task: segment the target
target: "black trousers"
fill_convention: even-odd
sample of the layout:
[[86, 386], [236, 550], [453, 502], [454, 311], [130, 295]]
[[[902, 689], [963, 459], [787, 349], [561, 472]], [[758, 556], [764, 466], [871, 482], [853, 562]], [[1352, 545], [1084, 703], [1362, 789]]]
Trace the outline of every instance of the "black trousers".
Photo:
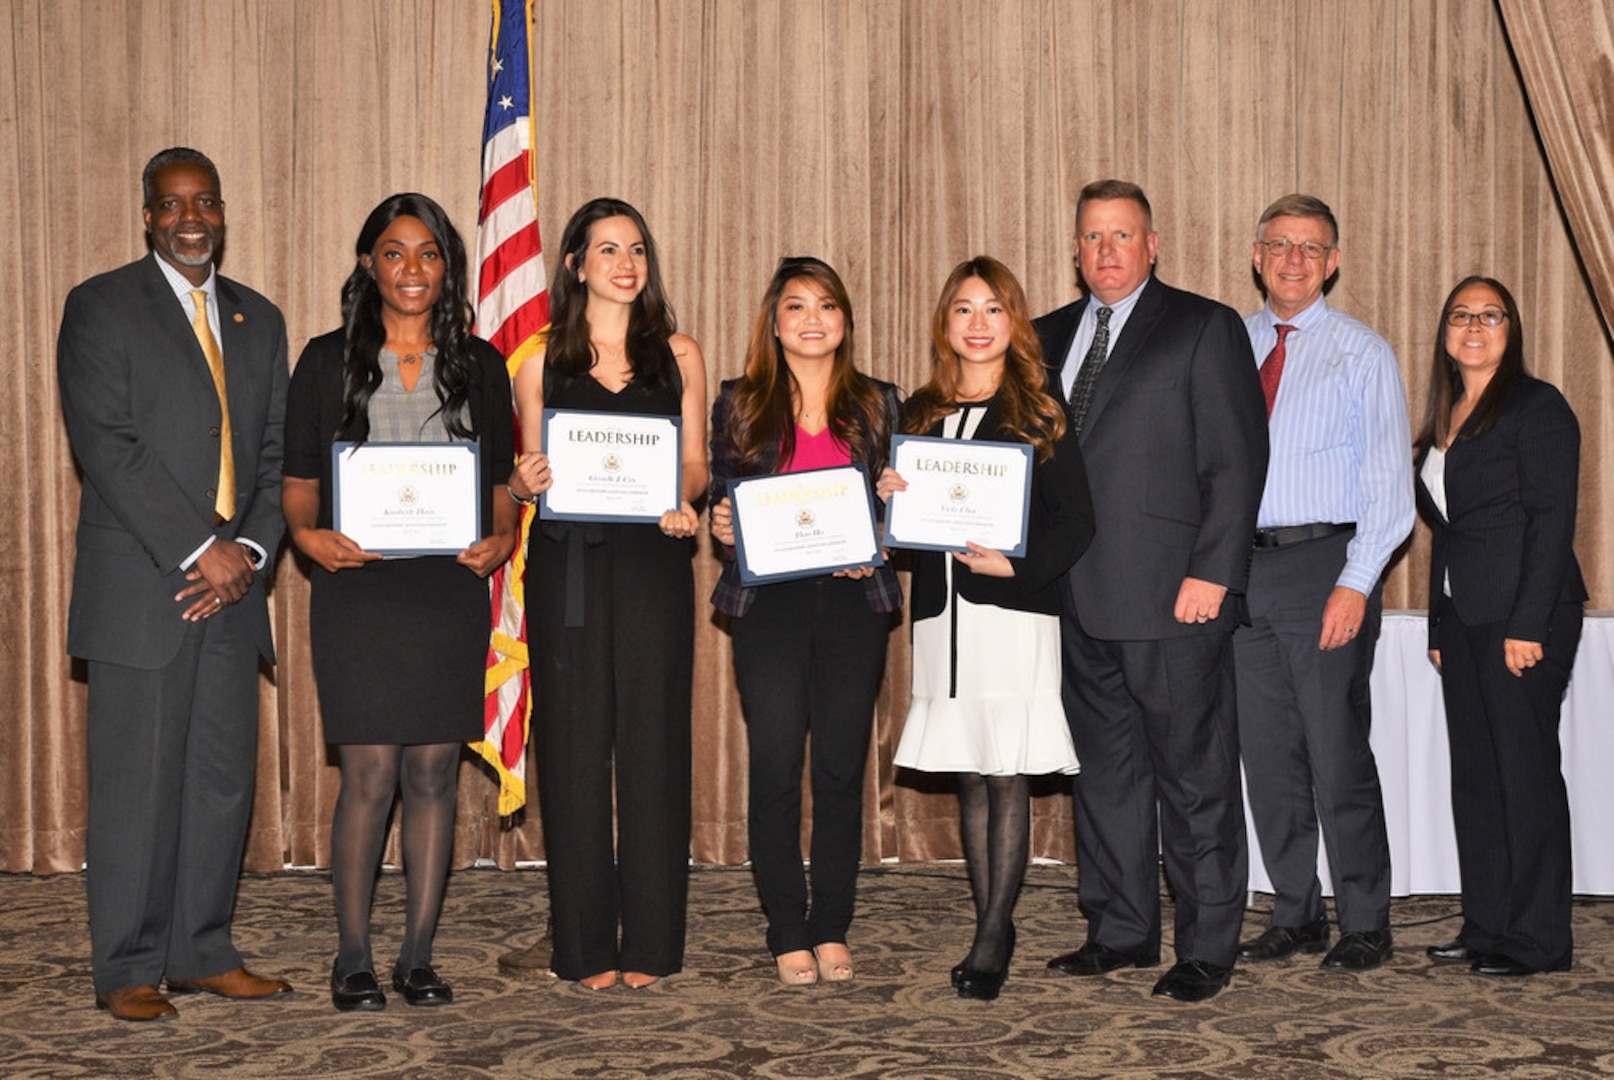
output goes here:
[[1243, 918], [1248, 869], [1239, 756], [1231, 634], [1220, 631], [1164, 641], [1119, 642], [1093, 639], [1068, 612], [1061, 620], [1065, 707], [1082, 772], [1074, 779], [1080, 903], [1089, 923], [1087, 940], [1142, 956], [1157, 955], [1161, 939], [1159, 868], [1161, 851], [1176, 900], [1175, 947], [1177, 958], [1233, 967]]
[[534, 531], [528, 553], [528, 616], [534, 705], [532, 730], [548, 868], [556, 976], [572, 980], [617, 969], [661, 976], [681, 970], [685, 940], [691, 809], [691, 704], [694, 618], [691, 544], [663, 536], [653, 524], [588, 526], [589, 540], [576, 548], [582, 576], [583, 626], [566, 626], [569, 543]]
[[1451, 755], [1452, 799], [1465, 923], [1458, 938], [1474, 952], [1500, 954], [1539, 970], [1567, 970], [1572, 960], [1571, 914], [1572, 872], [1569, 807], [1561, 767], [1559, 728], [1562, 701], [1581, 635], [1583, 613], [1580, 604], [1562, 604], [1555, 608], [1543, 660], [1516, 677], [1504, 667], [1505, 623], [1466, 626], [1448, 601], [1440, 608], [1442, 683]]
[[[87, 887], [94, 985], [98, 992], [139, 985], [156, 985], [162, 978], [193, 979], [218, 975], [242, 965], [231, 939], [233, 907], [255, 786], [258, 721], [258, 650], [250, 634], [239, 629], [245, 614], [233, 607], [188, 627], [177, 656], [161, 669], [147, 670], [92, 660], [88, 666], [87, 766], [88, 770]], [[263, 603], [261, 595], [249, 595], [244, 603]]]
[[[852, 918], [861, 848], [863, 789], [875, 703], [884, 668], [891, 615], [871, 610], [861, 581], [825, 576], [760, 586], [748, 614], [732, 620], [734, 663], [749, 740], [749, 849], [761, 900], [768, 919], [767, 943], [773, 956], [844, 940]], [[804, 751], [811, 736], [811, 897], [801, 858], [802, 778]]]
[[1331, 651], [1318, 648], [1324, 607], [1345, 564], [1351, 533], [1254, 551], [1247, 595], [1251, 625], [1238, 628], [1234, 636], [1240, 740], [1252, 819], [1275, 895], [1272, 924], [1295, 928], [1323, 916], [1325, 908], [1316, 869], [1319, 832], [1326, 847], [1342, 932], [1376, 930], [1388, 926], [1391, 868], [1380, 781], [1370, 744], [1371, 704], [1369, 681], [1382, 615], [1382, 589], [1376, 586], [1368, 599], [1365, 619], [1352, 641]]

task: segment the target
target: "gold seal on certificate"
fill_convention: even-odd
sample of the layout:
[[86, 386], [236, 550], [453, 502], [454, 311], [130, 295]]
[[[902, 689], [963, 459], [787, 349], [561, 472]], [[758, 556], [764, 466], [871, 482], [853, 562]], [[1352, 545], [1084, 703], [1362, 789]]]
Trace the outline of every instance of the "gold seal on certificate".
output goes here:
[[333, 526], [366, 550], [385, 555], [455, 555], [482, 539], [479, 445], [475, 443], [422, 443], [338, 442], [333, 445]]
[[658, 522], [663, 513], [681, 507], [681, 421], [677, 416], [646, 414], [598, 413], [572, 410], [544, 409], [542, 443], [550, 463], [553, 485], [539, 497], [539, 517], [547, 520]]
[[908, 484], [907, 490], [892, 494], [887, 510], [886, 541], [891, 546], [932, 550], [963, 551], [970, 541], [1013, 557], [1025, 555], [1033, 449], [1025, 444], [900, 435], [892, 438], [891, 466]]
[[866, 471], [860, 464], [832, 468], [734, 479], [729, 484], [741, 584], [752, 585], [822, 574], [862, 566], [879, 565], [884, 562], [877, 534], [871, 491]]

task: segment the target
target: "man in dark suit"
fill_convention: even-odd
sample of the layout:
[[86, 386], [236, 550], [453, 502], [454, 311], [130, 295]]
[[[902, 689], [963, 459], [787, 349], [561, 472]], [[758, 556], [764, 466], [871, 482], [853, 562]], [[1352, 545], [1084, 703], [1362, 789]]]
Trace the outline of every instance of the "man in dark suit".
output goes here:
[[1237, 314], [1219, 303], [1163, 285], [1151, 275], [1158, 244], [1146, 195], [1134, 184], [1109, 179], [1086, 186], [1078, 201], [1075, 249], [1087, 297], [1036, 321], [1052, 381], [1066, 402], [1087, 466], [1096, 526], [1094, 541], [1066, 578], [1062, 623], [1065, 705], [1082, 771], [1075, 781], [1081, 905], [1089, 921], [1087, 942], [1048, 965], [1066, 974], [1089, 975], [1158, 964], [1161, 936], [1158, 872], [1161, 847], [1176, 900], [1175, 964], [1155, 985], [1153, 994], [1183, 1001], [1205, 1000], [1226, 986], [1236, 958], [1247, 884], [1247, 854], [1242, 803], [1231, 647], [1268, 456], [1265, 410], [1248, 337]]
[[283, 529], [280, 507], [283, 414], [288, 377], [286, 333], [281, 313], [262, 296], [213, 272], [224, 233], [224, 205], [214, 164], [195, 150], [176, 148], [157, 154], [143, 171], [143, 215], [152, 255], [78, 285], [67, 297], [58, 346], [59, 389], [70, 441], [83, 478], [67, 648], [88, 665], [88, 898], [96, 1004], [121, 1020], [159, 1020], [176, 1014], [157, 984], [166, 976], [170, 995], [204, 991], [230, 998], [263, 998], [290, 992], [289, 984], [247, 973], [231, 941], [231, 917], [256, 776], [258, 658], [274, 661], [264, 584]]

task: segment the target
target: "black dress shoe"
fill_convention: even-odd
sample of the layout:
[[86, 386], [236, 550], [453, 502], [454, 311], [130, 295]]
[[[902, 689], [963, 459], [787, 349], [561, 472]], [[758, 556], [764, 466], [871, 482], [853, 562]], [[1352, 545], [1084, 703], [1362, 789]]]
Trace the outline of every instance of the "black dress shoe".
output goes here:
[[333, 969], [331, 980], [331, 996], [333, 1006], [339, 1011], [380, 1011], [386, 1008], [386, 999], [373, 971], [366, 969], [342, 976]]
[[1159, 962], [1159, 954], [1133, 954], [1114, 949], [1090, 940], [1076, 951], [1058, 956], [1047, 962], [1047, 968], [1064, 974], [1078, 976], [1092, 976], [1104, 974], [1128, 966], [1139, 968], [1156, 966]]
[[1327, 918], [1323, 916], [1312, 922], [1296, 928], [1272, 926], [1256, 938], [1240, 944], [1239, 955], [1241, 959], [1259, 962], [1282, 959], [1299, 952], [1310, 954], [1321, 952], [1328, 948], [1330, 937], [1330, 928]]
[[434, 1006], [452, 1003], [452, 988], [428, 966], [412, 968], [406, 972], [400, 967], [394, 967], [392, 981], [394, 990], [402, 995], [409, 1006]]
[[1521, 977], [1535, 974], [1539, 970], [1501, 954], [1478, 957], [1471, 966], [1471, 971], [1477, 974], [1495, 977]]
[[1389, 927], [1368, 931], [1355, 931], [1342, 934], [1340, 940], [1323, 959], [1320, 966], [1326, 970], [1347, 971], [1365, 971], [1380, 967], [1392, 954], [1392, 935]]
[[1426, 956], [1435, 963], [1472, 963], [1484, 958], [1484, 954], [1463, 944], [1459, 938], [1443, 943], [1426, 947]]
[[1152, 992], [1152, 996], [1169, 998], [1180, 1002], [1189, 1003], [1204, 1001], [1214, 996], [1229, 984], [1232, 970], [1200, 961], [1185, 960], [1178, 962], [1156, 982]]

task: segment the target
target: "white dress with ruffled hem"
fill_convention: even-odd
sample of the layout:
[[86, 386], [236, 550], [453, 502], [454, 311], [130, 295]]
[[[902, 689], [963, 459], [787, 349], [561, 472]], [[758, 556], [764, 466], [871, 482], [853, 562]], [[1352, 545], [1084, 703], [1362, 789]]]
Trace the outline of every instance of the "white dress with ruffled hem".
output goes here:
[[[1059, 616], [970, 603], [953, 589], [954, 559], [945, 558], [947, 607], [938, 615], [916, 621], [913, 627], [913, 697], [895, 757], [896, 765], [927, 772], [968, 772], [983, 775], [1074, 773], [1080, 769], [1062, 704]], [[985, 410], [967, 407], [944, 420], [943, 437], [969, 437]]]

